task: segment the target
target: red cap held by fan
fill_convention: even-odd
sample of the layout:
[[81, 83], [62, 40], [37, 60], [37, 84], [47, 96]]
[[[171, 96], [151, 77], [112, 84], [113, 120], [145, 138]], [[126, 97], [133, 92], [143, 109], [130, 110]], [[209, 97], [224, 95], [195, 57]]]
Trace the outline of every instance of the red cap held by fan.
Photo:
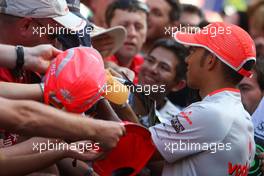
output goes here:
[[95, 49], [87, 47], [75, 47], [77, 48], [72, 48], [58, 55], [52, 62], [45, 76], [44, 89], [44, 99], [46, 104], [61, 104], [67, 111], [79, 113], [85, 112], [87, 110], [98, 101], [101, 96], [103, 96], [112, 102], [117, 104], [121, 104], [125, 103], [128, 97], [129, 92], [127, 88], [116, 80], [115, 81], [111, 75], [105, 71], [104, 66], [103, 60], [100, 54]]
[[125, 175], [127, 176], [131, 176], [135, 175], [141, 171], [153, 154], [155, 150], [155, 147], [152, 141], [150, 132], [144, 127], [140, 125], [131, 123], [125, 123], [126, 135], [120, 138], [117, 147], [112, 150], [107, 156], [104, 160], [99, 160], [93, 163], [93, 167], [96, 173], [97, 173], [101, 176], [108, 176], [112, 175], [117, 176]]

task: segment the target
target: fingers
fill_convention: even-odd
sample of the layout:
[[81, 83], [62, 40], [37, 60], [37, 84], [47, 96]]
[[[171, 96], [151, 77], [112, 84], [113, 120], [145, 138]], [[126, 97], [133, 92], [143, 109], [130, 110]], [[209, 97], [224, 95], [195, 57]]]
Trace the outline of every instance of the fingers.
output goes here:
[[84, 153], [83, 154], [84, 158], [82, 158], [86, 161], [92, 161], [97, 160], [103, 157], [104, 157], [105, 153], [104, 155], [104, 152], [93, 151], [89, 151], [89, 153], [88, 154]]
[[116, 72], [116, 71], [111, 68], [107, 68], [108, 71], [109, 69], [109, 73], [110, 72], [112, 76], [120, 78], [122, 78], [122, 75]]
[[120, 123], [122, 132], [122, 136], [125, 136], [126, 134], [125, 124], [126, 123], [122, 122]]
[[49, 44], [42, 44], [44, 45], [39, 45], [35, 47], [33, 47], [33, 51], [35, 56], [38, 57], [43, 60], [50, 60], [54, 59], [57, 55], [62, 53], [63, 51], [60, 50], [56, 48]]
[[95, 160], [102, 160], [106, 158], [109, 152], [110, 151], [106, 152], [102, 152], [102, 154]]
[[94, 153], [93, 161], [94, 160], [100, 160], [100, 159], [105, 157], [106, 154], [103, 152], [98, 152]]
[[126, 75], [129, 79], [130, 80], [132, 80], [130, 81], [134, 80], [135, 74], [133, 71], [125, 67], [118, 67], [117, 70], [121, 75], [122, 73]]
[[24, 68], [28, 70], [35, 71], [41, 73], [45, 73], [47, 70], [50, 64], [50, 60], [54, 59], [58, 54], [63, 53], [61, 52], [63, 51], [59, 50], [51, 45], [47, 44], [43, 44], [45, 45], [40, 45], [30, 48], [31, 47], [25, 48], [25, 61]]
[[[37, 47], [40, 47], [39, 53], [38, 53], [41, 57], [41, 55], [45, 56], [41, 59], [46, 60], [50, 60], [54, 59], [57, 55], [62, 53], [63, 51], [60, 50], [56, 48], [51, 45], [40, 45]], [[46, 53], [51, 53], [49, 54]]]
[[118, 143], [121, 137], [125, 135], [126, 134], [126, 130], [123, 123], [118, 122], [108, 122], [103, 124], [107, 125], [105, 127], [105, 133], [101, 135], [107, 135], [101, 139], [99, 143], [101, 144], [102, 148], [104, 151], [108, 151], [115, 147]]
[[86, 152], [82, 153], [77, 153], [75, 156], [76, 159], [84, 161], [93, 161], [101, 159], [103, 156], [104, 158], [104, 152], [100, 152], [91, 150], [91, 151]]
[[128, 80], [132, 80], [130, 81], [134, 80], [135, 74], [133, 71], [126, 69], [128, 70], [123, 70], [122, 72], [130, 79]]
[[43, 60], [39, 63], [41, 64], [37, 66], [39, 67], [35, 67], [37, 72], [41, 73], [45, 73], [47, 71], [49, 66], [50, 66], [50, 61], [47, 61]]
[[[57, 55], [62, 53], [63, 51], [60, 50], [52, 46], [52, 55], [56, 57]], [[49, 58], [52, 59], [52, 58], [53, 57]]]

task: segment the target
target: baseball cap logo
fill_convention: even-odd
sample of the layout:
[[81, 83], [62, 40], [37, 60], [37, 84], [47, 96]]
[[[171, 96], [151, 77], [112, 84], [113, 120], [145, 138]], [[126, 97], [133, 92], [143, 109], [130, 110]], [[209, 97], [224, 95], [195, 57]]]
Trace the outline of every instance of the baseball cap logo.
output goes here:
[[55, 75], [56, 71], [56, 64], [54, 63], [53, 62], [50, 66], [50, 75]]
[[71, 103], [73, 99], [72, 95], [71, 95], [70, 91], [69, 91], [66, 89], [60, 89], [60, 93], [65, 100], [69, 103]]

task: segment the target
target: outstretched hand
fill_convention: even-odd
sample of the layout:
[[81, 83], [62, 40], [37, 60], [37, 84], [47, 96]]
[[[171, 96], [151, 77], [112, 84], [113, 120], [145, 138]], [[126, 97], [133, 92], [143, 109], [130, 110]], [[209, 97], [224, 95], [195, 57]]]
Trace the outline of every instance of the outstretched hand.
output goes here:
[[40, 45], [33, 47], [25, 47], [24, 50], [24, 61], [25, 59], [24, 67], [25, 69], [38, 72], [41, 73], [45, 73], [47, 70], [50, 64], [50, 61], [55, 58], [58, 54], [62, 53], [62, 51], [57, 49], [51, 45], [46, 44], [44, 45]]

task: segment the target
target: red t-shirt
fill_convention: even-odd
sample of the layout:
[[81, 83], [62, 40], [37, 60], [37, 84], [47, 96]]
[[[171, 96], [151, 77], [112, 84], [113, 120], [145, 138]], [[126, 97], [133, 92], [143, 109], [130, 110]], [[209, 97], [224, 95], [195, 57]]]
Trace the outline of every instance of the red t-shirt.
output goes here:
[[[133, 81], [136, 85], [138, 82], [138, 76], [140, 69], [141, 65], [144, 63], [144, 59], [143, 56], [142, 56], [138, 54], [136, 55], [135, 55], [133, 59], [130, 67], [128, 68], [131, 69], [133, 72], [134, 70], [135, 76], [134, 81]], [[117, 57], [114, 55], [112, 56], [111, 56], [105, 59], [106, 61], [110, 61], [120, 66], [120, 64]]]
[[40, 81], [41, 80], [33, 81], [35, 79], [39, 79], [40, 75], [37, 73], [35, 73], [35, 76], [32, 72], [26, 71], [25, 71], [22, 77], [18, 78], [17, 78], [13, 75], [11, 70], [1, 67], [0, 68], [0, 81], [6, 82], [21, 83], [32, 83]]
[[[0, 68], [0, 81], [5, 82], [23, 83], [32, 83], [33, 79], [32, 72], [25, 72], [24, 76], [17, 78], [13, 75], [11, 70], [1, 67]], [[0, 129], [0, 148], [8, 147], [13, 145], [17, 143], [17, 139], [18, 135], [9, 133], [2, 129]]]

